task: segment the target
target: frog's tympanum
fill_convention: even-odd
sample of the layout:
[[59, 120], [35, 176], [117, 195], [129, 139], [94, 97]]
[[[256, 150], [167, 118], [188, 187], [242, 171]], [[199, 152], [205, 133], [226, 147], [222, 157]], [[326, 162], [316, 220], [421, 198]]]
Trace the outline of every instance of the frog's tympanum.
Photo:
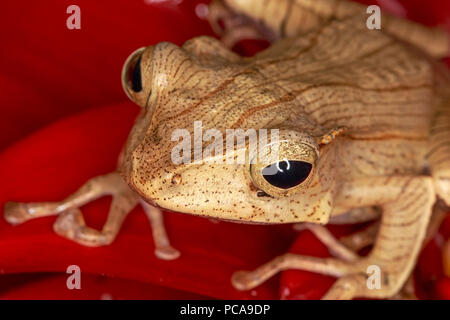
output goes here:
[[[222, 0], [210, 5], [209, 18], [214, 28], [222, 34], [222, 41], [209, 37], [199, 37], [188, 41], [181, 47], [165, 42], [139, 49], [128, 58], [123, 69], [122, 80], [127, 96], [142, 108], [120, 157], [118, 172], [94, 178], [65, 200], [57, 203], [7, 203], [5, 213], [6, 220], [14, 224], [38, 217], [59, 214], [53, 229], [60, 235], [87, 246], [108, 245], [114, 240], [126, 215], [138, 204], [142, 205], [151, 222], [157, 257], [174, 260], [179, 254], [168, 242], [159, 208], [208, 217], [248, 223], [301, 223], [314, 232], [329, 248], [334, 257], [325, 259], [292, 254], [282, 255], [253, 271], [235, 273], [231, 282], [238, 290], [249, 290], [281, 270], [300, 269], [338, 277], [324, 299], [348, 299], [354, 297], [383, 298], [395, 296], [408, 280], [424, 241], [434, 204], [439, 201], [450, 206], [450, 75], [438, 59], [450, 53], [450, 39], [445, 33], [383, 14], [380, 30], [367, 28], [367, 7], [351, 2], [335, 0]], [[180, 141], [172, 139], [173, 130], [182, 129], [193, 134], [194, 121], [201, 121], [203, 131], [214, 128], [225, 136], [227, 129], [278, 129], [278, 161], [266, 162], [225, 163], [218, 160], [236, 157], [240, 150], [223, 148], [223, 154], [210, 153], [200, 161], [174, 163], [171, 154]], [[332, 236], [323, 225], [330, 223], [352, 223], [379, 218], [379, 225], [372, 251], [364, 258]], [[103, 230], [98, 231], [86, 226], [78, 207], [105, 194], [114, 196], [109, 215]], [[229, 49], [242, 38], [264, 38], [272, 42], [270, 47], [252, 57], [241, 57]], [[368, 266], [377, 266], [381, 271], [381, 288], [376, 290], [367, 286]], [[277, 172], [267, 175], [263, 170], [275, 164]]]

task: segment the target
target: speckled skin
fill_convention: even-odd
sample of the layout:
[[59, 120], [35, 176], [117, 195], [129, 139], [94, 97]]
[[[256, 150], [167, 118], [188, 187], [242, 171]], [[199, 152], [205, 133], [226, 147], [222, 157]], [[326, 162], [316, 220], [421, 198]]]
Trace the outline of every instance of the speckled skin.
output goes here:
[[[19, 223], [37, 216], [61, 213], [54, 228], [59, 234], [86, 245], [103, 245], [112, 242], [131, 204], [142, 203], [151, 219], [160, 256], [168, 260], [179, 255], [169, 244], [162, 225], [160, 212], [153, 205], [180, 212], [249, 223], [276, 223], [309, 222], [334, 254], [336, 258], [323, 259], [287, 254], [279, 257], [252, 272], [237, 272], [232, 279], [233, 286], [241, 290], [250, 289], [280, 270], [297, 268], [335, 276], [339, 278], [324, 298], [343, 299], [358, 296], [381, 298], [394, 296], [407, 280], [422, 244], [436, 197], [450, 205], [450, 77], [436, 59], [448, 53], [450, 45], [447, 35], [395, 18], [383, 16], [382, 30], [367, 30], [365, 7], [344, 1], [332, 0], [284, 0], [278, 1], [232, 0], [212, 3], [210, 19], [216, 28], [215, 18], [225, 18], [224, 43], [230, 45], [250, 34], [273, 40], [272, 46], [251, 58], [243, 58], [233, 53], [220, 41], [207, 37], [193, 38], [181, 47], [165, 42], [138, 50], [129, 57], [124, 66], [123, 83], [126, 92], [142, 109], [119, 160], [119, 171], [131, 190], [114, 173], [106, 177], [95, 178], [72, 197], [56, 204], [28, 204], [8, 203], [5, 213], [8, 222]], [[279, 129], [280, 138], [288, 141], [279, 158], [312, 162], [313, 167], [310, 177], [298, 186], [285, 190], [266, 185], [257, 170], [252, 170], [250, 164], [233, 164], [200, 162], [176, 165], [171, 160], [171, 151], [178, 142], [170, 139], [174, 129], [187, 129], [193, 137], [193, 122], [202, 120], [204, 130], [214, 128], [224, 133], [226, 129]], [[382, 215], [375, 245], [369, 256], [361, 258], [337, 241], [319, 225], [347, 216], [346, 212], [360, 210], [358, 221], [373, 217], [366, 209], [375, 206], [381, 210]], [[85, 226], [80, 213], [72, 209], [100, 195], [106, 189], [118, 197], [118, 208], [113, 208], [103, 231], [95, 233]], [[382, 289], [369, 291], [366, 284], [368, 265], [378, 265], [382, 271]], [[133, 92], [128, 75], [139, 56], [141, 60], [142, 91]], [[239, 150], [233, 150], [224, 156], [235, 157]]]
[[[278, 258], [252, 272], [234, 274], [233, 285], [243, 290], [252, 288], [277, 271], [289, 268], [299, 268], [340, 277], [325, 298], [350, 298], [354, 296], [389, 297], [398, 292], [408, 277], [420, 249], [437, 195], [450, 204], [450, 133], [449, 78], [444, 67], [432, 58], [448, 52], [448, 37], [396, 18], [386, 18], [388, 30], [374, 31], [366, 28], [362, 7], [344, 2], [328, 1], [342, 9], [325, 10], [327, 1], [299, 1], [273, 1], [238, 1], [216, 2], [226, 18], [245, 15], [242, 25], [228, 23], [235, 30], [225, 30], [224, 37], [231, 43], [229, 33], [239, 41], [239, 29], [254, 27], [255, 33], [270, 34], [279, 39], [270, 48], [251, 58], [242, 58], [232, 53], [215, 39], [202, 37], [191, 40], [180, 48], [168, 42], [136, 51], [141, 58], [145, 88], [140, 94], [128, 91], [132, 99], [146, 110], [138, 120], [124, 152], [122, 170], [130, 186], [144, 198], [164, 208], [204, 216], [248, 222], [265, 223], [310, 222], [325, 224], [332, 218], [356, 208], [378, 206], [383, 212], [376, 243], [370, 255], [365, 258], [343, 254], [340, 259], [324, 259], [287, 255]], [[289, 160], [302, 159], [301, 153], [311, 148], [318, 154], [311, 180], [288, 193], [274, 188], [264, 189], [249, 172], [249, 165], [194, 163], [183, 165], [173, 165], [169, 153], [177, 143], [169, 139], [174, 128], [186, 128], [193, 134], [193, 123], [202, 119], [204, 129], [215, 128], [224, 132], [226, 128], [277, 128], [298, 150], [289, 156]], [[383, 286], [381, 290], [369, 290], [366, 286], [365, 270], [372, 264], [380, 266], [383, 273]], [[315, 7], [318, 19], [301, 19], [307, 5]], [[405, 29], [417, 31], [412, 39]], [[284, 5], [291, 6], [289, 13], [281, 11]], [[258, 197], [259, 189], [271, 196]], [[273, 16], [280, 17], [278, 26]]]

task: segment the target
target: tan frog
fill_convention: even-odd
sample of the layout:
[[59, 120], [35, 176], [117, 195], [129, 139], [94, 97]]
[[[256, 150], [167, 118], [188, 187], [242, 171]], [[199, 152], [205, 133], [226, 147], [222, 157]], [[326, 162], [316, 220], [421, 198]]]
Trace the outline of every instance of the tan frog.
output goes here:
[[[59, 214], [54, 226], [56, 232], [79, 243], [91, 246], [106, 245], [114, 240], [127, 213], [138, 203], [142, 204], [151, 221], [158, 256], [165, 259], [175, 259], [179, 253], [169, 245], [158, 207], [202, 216], [251, 223], [285, 223], [304, 222], [328, 246], [335, 257], [325, 259], [289, 254], [281, 256], [251, 272], [237, 272], [231, 281], [237, 289], [246, 290], [256, 286], [280, 270], [300, 269], [339, 277], [326, 295], [326, 299], [348, 299], [354, 297], [384, 298], [394, 296], [407, 280], [423, 242], [434, 203], [440, 199], [450, 206], [450, 78], [445, 68], [436, 60], [450, 52], [449, 38], [446, 34], [383, 14], [381, 30], [368, 30], [366, 7], [352, 2], [333, 0], [229, 0], [212, 4], [209, 17], [217, 30], [223, 33], [223, 42], [207, 37], [198, 37], [187, 42], [181, 47], [165, 42], [137, 50], [125, 61], [123, 83], [126, 92], [142, 109], [119, 160], [119, 172], [94, 178], [66, 200], [56, 203], [7, 203], [4, 216], [10, 223], [19, 223], [35, 217]], [[240, 151], [236, 148], [215, 154], [203, 142], [203, 160], [177, 164], [173, 160], [173, 151], [180, 142], [171, 140], [174, 130], [184, 129], [194, 137], [194, 121], [202, 121], [203, 130], [214, 129], [225, 135], [228, 129], [278, 129], [280, 141], [266, 145], [269, 151], [278, 146], [278, 160], [250, 162], [248, 143]], [[367, 257], [361, 257], [333, 237], [322, 225], [329, 223], [346, 223], [370, 220], [377, 216], [377, 210], [382, 212], [374, 248]], [[101, 232], [86, 226], [78, 207], [105, 194], [114, 195], [109, 217]], [[250, 58], [240, 57], [226, 48], [242, 38], [263, 37], [273, 42], [269, 48]], [[377, 265], [382, 273], [382, 287], [371, 291], [367, 285], [367, 267]], [[247, 154], [245, 163], [220, 163], [224, 158], [235, 159], [241, 151]], [[277, 171], [268, 175], [265, 169], [276, 164]]]

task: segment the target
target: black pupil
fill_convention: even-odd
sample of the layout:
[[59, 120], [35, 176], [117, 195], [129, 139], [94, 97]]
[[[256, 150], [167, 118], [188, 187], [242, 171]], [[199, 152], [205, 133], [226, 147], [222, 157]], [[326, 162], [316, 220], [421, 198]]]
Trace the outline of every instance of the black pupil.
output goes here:
[[141, 71], [141, 58], [140, 56], [136, 63], [133, 70], [132, 69], [131, 79], [132, 89], [134, 92], [138, 92], [142, 90]]
[[310, 163], [301, 161], [289, 161], [285, 160], [268, 166], [262, 170], [262, 174], [266, 181], [272, 185], [276, 187], [284, 189], [288, 189], [298, 185], [307, 179], [312, 169], [312, 165]]

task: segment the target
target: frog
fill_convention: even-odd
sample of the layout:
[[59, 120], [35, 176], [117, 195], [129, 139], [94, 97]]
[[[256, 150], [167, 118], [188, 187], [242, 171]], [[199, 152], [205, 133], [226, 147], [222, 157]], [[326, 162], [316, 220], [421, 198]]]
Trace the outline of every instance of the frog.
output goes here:
[[[407, 283], [425, 239], [435, 204], [450, 206], [450, 75], [439, 59], [450, 53], [450, 38], [446, 33], [383, 13], [381, 29], [370, 30], [366, 25], [367, 7], [357, 3], [343, 0], [221, 0], [210, 3], [208, 20], [223, 39], [204, 36], [196, 37], [179, 46], [166, 41], [137, 49], [125, 61], [122, 73], [122, 83], [125, 93], [141, 109], [119, 158], [117, 171], [91, 179], [76, 192], [62, 201], [35, 203], [9, 202], [5, 204], [4, 218], [13, 225], [43, 216], [58, 215], [52, 229], [61, 236], [87, 246], [109, 245], [115, 239], [127, 214], [138, 204], [142, 206], [151, 223], [156, 256], [167, 260], [176, 259], [180, 254], [170, 243], [164, 226], [161, 208], [206, 218], [253, 224], [294, 224], [298, 230], [309, 229], [328, 247], [332, 257], [320, 258], [288, 253], [279, 256], [252, 271], [236, 271], [230, 282], [238, 290], [251, 290], [277, 273], [287, 269], [304, 270], [338, 278], [322, 299], [383, 298], [395, 297]], [[264, 141], [263, 152], [277, 151], [270, 157], [256, 157], [249, 141], [219, 153], [223, 141], [217, 139], [213, 148], [203, 140], [195, 141], [195, 124], [200, 120], [204, 129], [226, 134], [228, 130], [277, 130], [278, 139]], [[367, 256], [359, 256], [347, 242], [336, 239], [326, 228], [326, 224], [355, 223], [377, 219], [377, 229], [368, 236], [352, 238], [357, 247], [368, 238], [374, 246]], [[96, 230], [86, 225], [79, 207], [104, 195], [112, 195], [113, 199], [108, 218], [102, 230]], [[265, 39], [271, 43], [268, 48], [250, 57], [242, 57], [231, 50], [236, 43], [245, 38]], [[195, 161], [174, 162], [173, 155], [181, 143], [172, 134], [182, 128], [192, 143], [200, 142], [200, 159], [195, 158], [195, 150], [188, 150], [184, 156]], [[367, 285], [371, 265], [381, 270], [381, 287], [374, 289]], [[236, 160], [241, 153], [245, 155], [243, 162], [226, 160]]]

